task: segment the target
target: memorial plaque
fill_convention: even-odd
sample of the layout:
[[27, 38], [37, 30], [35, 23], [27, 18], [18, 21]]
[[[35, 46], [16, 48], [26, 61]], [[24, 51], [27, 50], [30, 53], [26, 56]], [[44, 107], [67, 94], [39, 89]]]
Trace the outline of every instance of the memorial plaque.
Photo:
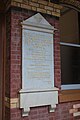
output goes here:
[[24, 29], [23, 32], [22, 50], [22, 79], [24, 80], [23, 87], [24, 89], [28, 88], [26, 89], [36, 89], [45, 88], [43, 89], [48, 88], [53, 88], [54, 86], [54, 68], [53, 63], [54, 65], [53, 56], [53, 34], [48, 33], [44, 32], [28, 30]]
[[[54, 62], [53, 40], [53, 35], [55, 28], [49, 24], [45, 18], [39, 13], [36, 14], [28, 19], [23, 21], [22, 24], [22, 89], [19, 91], [20, 95], [20, 108], [23, 109], [22, 116], [28, 116], [29, 111], [30, 113], [30, 109], [31, 107], [46, 106], [51, 106], [50, 111], [50, 112], [54, 112], [55, 108], [56, 108], [56, 104], [58, 104], [58, 90], [55, 86], [54, 88]], [[37, 99], [38, 97], [38, 101]]]

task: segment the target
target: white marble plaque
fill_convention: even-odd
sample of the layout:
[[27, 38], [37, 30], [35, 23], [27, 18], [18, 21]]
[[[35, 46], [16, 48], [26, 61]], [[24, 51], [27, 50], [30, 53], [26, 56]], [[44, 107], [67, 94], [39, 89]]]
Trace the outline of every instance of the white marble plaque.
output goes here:
[[27, 29], [23, 29], [23, 34], [22, 38], [23, 36], [22, 47], [22, 78], [24, 82], [23, 81], [23, 86], [21, 86], [25, 89], [39, 89], [44, 88], [42, 89], [47, 89], [51, 88], [50, 89], [54, 87], [54, 68], [53, 51], [53, 34], [44, 32], [28, 30]]
[[20, 92], [20, 106], [21, 110], [23, 108], [22, 116], [28, 116], [31, 106], [32, 107], [42, 106], [49, 105], [51, 106], [50, 112], [54, 112], [55, 108], [56, 108], [56, 104], [58, 104], [58, 89], [54, 87], [54, 61], [53, 41], [53, 37], [54, 27], [50, 25], [44, 17], [39, 13], [37, 13], [37, 14], [22, 22], [22, 89], [18, 92]]

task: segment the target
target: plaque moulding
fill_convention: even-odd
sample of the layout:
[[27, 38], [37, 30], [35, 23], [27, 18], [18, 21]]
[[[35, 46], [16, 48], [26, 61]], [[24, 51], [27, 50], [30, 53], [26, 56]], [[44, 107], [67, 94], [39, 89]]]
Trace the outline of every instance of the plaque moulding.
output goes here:
[[56, 104], [58, 104], [58, 88], [54, 87], [54, 60], [53, 55], [54, 57], [53, 46], [53, 35], [55, 28], [49, 24], [43, 16], [39, 13], [37, 13], [37, 14], [24, 21], [20, 24], [22, 24], [22, 89], [19, 91], [20, 95], [20, 108], [22, 108], [23, 109], [22, 116], [28, 116], [28, 115], [30, 111], [30, 107], [35, 107], [48, 105], [51, 106], [50, 111], [50, 112], [54, 112], [55, 108], [56, 108]]

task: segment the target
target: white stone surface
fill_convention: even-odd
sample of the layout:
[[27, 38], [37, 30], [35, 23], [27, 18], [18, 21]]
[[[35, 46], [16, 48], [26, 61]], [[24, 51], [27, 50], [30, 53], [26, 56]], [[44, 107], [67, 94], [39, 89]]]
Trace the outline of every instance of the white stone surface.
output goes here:
[[41, 106], [50, 105], [51, 107], [50, 112], [54, 112], [56, 107], [56, 104], [58, 104], [58, 89], [54, 88], [53, 89], [53, 90], [38, 91], [27, 91], [29, 92], [25, 91], [27, 92], [22, 91], [24, 90], [20, 91], [20, 108], [23, 108], [23, 111], [22, 116], [28, 116], [28, 115], [30, 111], [30, 107], [34, 107]]
[[39, 13], [38, 13], [33, 16], [29, 18], [21, 23], [24, 28], [24, 26], [27, 27], [25, 26], [30, 27], [31, 25], [31, 29], [33, 26], [35, 30], [37, 28], [41, 29], [39, 28], [47, 30], [53, 30], [51, 31], [57, 30], [52, 26], [50, 25], [46, 19], [44, 19], [44, 17]]
[[75, 117], [80, 116], [80, 112], [75, 112], [77, 113], [73, 113], [74, 118]]
[[54, 87], [54, 60], [53, 39], [54, 27], [49, 24], [43, 16], [39, 13], [26, 20], [21, 23], [22, 25], [22, 88], [20, 91], [20, 108], [23, 108], [22, 116], [27, 116], [30, 110], [30, 107], [42, 106], [49, 105], [51, 106], [50, 112], [54, 112], [55, 107], [56, 109], [56, 104], [58, 104], [58, 89]]
[[25, 89], [37, 89], [44, 88], [46, 89], [50, 88], [49, 89], [54, 87], [54, 62], [53, 55], [54, 57], [53, 52], [53, 34], [40, 32], [28, 30], [23, 30], [22, 52], [22, 88]]

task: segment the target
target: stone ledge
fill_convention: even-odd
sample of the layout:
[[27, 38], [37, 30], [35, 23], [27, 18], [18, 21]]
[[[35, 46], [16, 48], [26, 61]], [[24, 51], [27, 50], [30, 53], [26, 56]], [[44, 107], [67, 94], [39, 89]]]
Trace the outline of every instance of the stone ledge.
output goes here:
[[20, 108], [23, 109], [22, 116], [28, 116], [29, 112], [30, 112], [30, 108], [33, 107], [48, 106], [52, 106], [50, 108], [50, 112], [55, 112], [56, 105], [58, 104], [58, 89], [56, 88], [51, 89], [53, 90], [47, 91], [49, 90], [45, 91], [47, 90], [43, 91], [38, 91], [40, 92], [36, 91], [27, 91], [27, 90], [24, 92], [23, 88], [20, 92]]

